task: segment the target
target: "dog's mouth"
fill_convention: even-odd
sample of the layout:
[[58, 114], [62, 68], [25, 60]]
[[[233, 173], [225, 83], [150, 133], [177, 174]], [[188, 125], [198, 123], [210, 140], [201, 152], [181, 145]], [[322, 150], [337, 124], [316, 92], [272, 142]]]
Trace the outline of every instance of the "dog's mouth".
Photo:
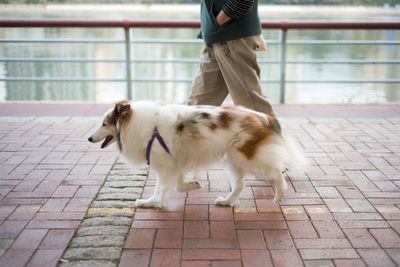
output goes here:
[[108, 136], [107, 136], [101, 146], [102, 149], [106, 147], [108, 144], [113, 138], [113, 137], [114, 136], [110, 135]]

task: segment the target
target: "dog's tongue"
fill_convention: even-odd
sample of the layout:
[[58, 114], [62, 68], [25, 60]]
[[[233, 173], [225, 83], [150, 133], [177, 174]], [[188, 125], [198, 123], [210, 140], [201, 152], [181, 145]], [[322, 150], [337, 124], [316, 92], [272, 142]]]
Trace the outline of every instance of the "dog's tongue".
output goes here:
[[101, 146], [102, 150], [104, 148], [113, 137], [111, 136], [107, 136]]

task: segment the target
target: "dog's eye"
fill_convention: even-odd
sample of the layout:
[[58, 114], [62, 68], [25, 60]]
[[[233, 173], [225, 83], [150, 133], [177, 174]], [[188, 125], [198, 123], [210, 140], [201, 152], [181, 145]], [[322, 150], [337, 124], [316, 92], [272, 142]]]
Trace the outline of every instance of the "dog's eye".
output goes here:
[[106, 124], [104, 123], [101, 125], [104, 127], [106, 127]]

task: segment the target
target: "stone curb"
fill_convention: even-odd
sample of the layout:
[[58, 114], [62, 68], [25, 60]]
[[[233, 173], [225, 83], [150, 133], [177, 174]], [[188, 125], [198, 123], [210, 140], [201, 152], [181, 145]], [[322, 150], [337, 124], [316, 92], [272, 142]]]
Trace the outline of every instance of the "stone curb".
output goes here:
[[100, 190], [88, 209], [85, 217], [80, 224], [62, 257], [58, 266], [63, 267], [114, 267], [118, 265], [122, 252], [126, 237], [129, 232], [135, 212], [134, 204], [135, 200], [141, 196], [148, 174], [148, 168], [140, 169], [131, 169], [122, 162], [117, 161], [112, 168]]

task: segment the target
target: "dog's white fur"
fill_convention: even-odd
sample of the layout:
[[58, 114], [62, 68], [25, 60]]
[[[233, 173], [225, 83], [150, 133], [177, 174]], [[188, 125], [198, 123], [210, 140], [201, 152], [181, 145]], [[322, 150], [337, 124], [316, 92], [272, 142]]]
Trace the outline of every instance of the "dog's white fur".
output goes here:
[[219, 197], [216, 201], [216, 205], [233, 205], [238, 198], [244, 186], [244, 175], [250, 174], [271, 179], [275, 181], [275, 202], [279, 202], [288, 186], [282, 174], [283, 168], [301, 168], [305, 163], [305, 159], [292, 139], [281, 133], [280, 127], [276, 118], [241, 107], [225, 108], [210, 106], [162, 105], [152, 102], [134, 102], [120, 101], [114, 108], [105, 114], [103, 124], [88, 140], [92, 142], [98, 142], [104, 139], [103, 148], [118, 140], [122, 154], [133, 164], [146, 164], [146, 148], [155, 126], [170, 150], [169, 155], [156, 139], [152, 147], [150, 157], [150, 165], [158, 174], [157, 182], [154, 194], [148, 199], [138, 199], [135, 204], [139, 207], [164, 207], [170, 195], [174, 188], [181, 192], [200, 188], [199, 182], [192, 180], [186, 181], [185, 174], [215, 162], [226, 156], [227, 164], [231, 174], [231, 186], [232, 190], [226, 197]]

